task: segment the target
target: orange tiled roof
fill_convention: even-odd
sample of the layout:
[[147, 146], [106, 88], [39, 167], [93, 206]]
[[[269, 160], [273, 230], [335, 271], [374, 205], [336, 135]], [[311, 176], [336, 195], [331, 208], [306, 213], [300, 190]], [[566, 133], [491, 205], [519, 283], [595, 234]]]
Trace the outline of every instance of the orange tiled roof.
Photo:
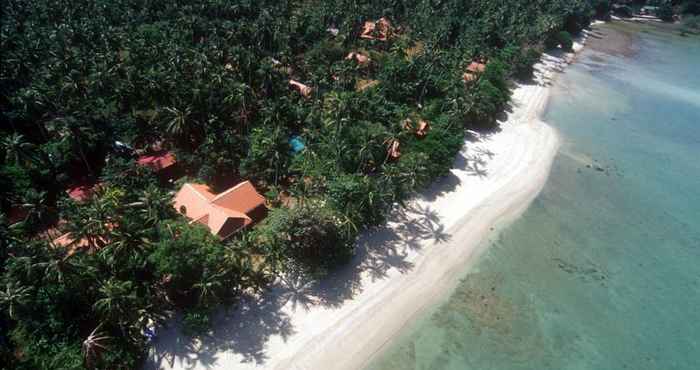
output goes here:
[[483, 63], [477, 62], [471, 62], [467, 68], [467, 71], [473, 73], [482, 73], [485, 71], [486, 67], [487, 66]]
[[199, 223], [209, 228], [212, 233], [224, 239], [241, 229], [261, 220], [266, 215], [265, 198], [257, 192], [253, 185], [249, 181], [245, 181], [219, 194], [214, 194], [208, 186], [200, 184], [188, 183], [182, 187], [175, 197], [174, 208], [190, 219], [192, 223]]
[[306, 85], [294, 80], [290, 80], [289, 83], [290, 86], [299, 92], [302, 96], [306, 98], [310, 97], [310, 96], [312, 92], [312, 88]]
[[430, 126], [428, 122], [424, 120], [420, 120], [416, 134], [419, 138], [425, 137], [430, 129]]
[[401, 155], [400, 148], [400, 144], [398, 140], [394, 139], [392, 139], [389, 143], [389, 148], [388, 146], [387, 152], [388, 156], [392, 159], [399, 159]]
[[148, 155], [143, 155], [138, 158], [137, 163], [143, 166], [149, 167], [156, 171], [159, 171], [174, 165], [176, 161], [174, 154], [170, 152], [166, 151], [161, 151]]
[[390, 21], [387, 18], [383, 17], [376, 21], [377, 22], [367, 21], [364, 23], [362, 32], [360, 36], [361, 38], [370, 39], [376, 39], [381, 41], [385, 41], [389, 38], [392, 31], [392, 26]]
[[367, 56], [359, 52], [351, 52], [344, 58], [347, 60], [352, 60], [356, 61], [359, 65], [363, 65], [367, 64], [370, 60], [371, 59]]

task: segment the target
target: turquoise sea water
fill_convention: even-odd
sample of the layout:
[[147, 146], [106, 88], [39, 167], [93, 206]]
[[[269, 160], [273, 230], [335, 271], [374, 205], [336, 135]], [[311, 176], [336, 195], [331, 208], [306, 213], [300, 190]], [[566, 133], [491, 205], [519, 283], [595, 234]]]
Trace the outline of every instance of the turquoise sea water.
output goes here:
[[631, 55], [611, 55], [595, 49], [595, 43], [606, 43], [605, 38], [592, 40], [590, 47], [559, 77], [545, 119], [562, 133], [563, 144], [544, 190], [522, 217], [502, 233], [448, 299], [422, 316], [367, 369], [586, 369], [591, 370], [700, 369], [700, 38], [688, 39], [647, 26], [605, 25], [602, 33], [634, 30], [633, 42], [637, 52]]

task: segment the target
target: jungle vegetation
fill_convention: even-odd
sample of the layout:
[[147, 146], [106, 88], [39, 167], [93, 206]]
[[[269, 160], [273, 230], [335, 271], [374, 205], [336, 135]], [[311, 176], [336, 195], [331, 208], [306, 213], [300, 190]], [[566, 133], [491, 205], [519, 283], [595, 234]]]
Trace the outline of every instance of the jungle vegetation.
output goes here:
[[[2, 4], [0, 79], [0, 266], [0, 364], [6, 368], [29, 369], [134, 369], [142, 361], [147, 343], [146, 329], [181, 311], [193, 333], [206, 326], [210, 311], [264, 289], [270, 280], [291, 268], [316, 276], [351, 258], [357, 233], [382, 223], [389, 212], [435, 179], [447, 174], [468, 130], [497, 130], [497, 116], [508, 105], [510, 80], [527, 80], [545, 45], [570, 47], [571, 37], [588, 25], [594, 15], [609, 10], [608, 1], [570, 0], [208, 0], [195, 2], [179, 0], [4, 0]], [[164, 183], [150, 169], [136, 165], [133, 154], [118, 149], [125, 145], [139, 151], [158, 146], [172, 151], [188, 176], [222, 190], [241, 178], [250, 179], [269, 200], [270, 211], [266, 221], [224, 242], [212, 236], [205, 227], [191, 225], [172, 209], [172, 192], [178, 184]], [[360, 38], [365, 21], [390, 20], [393, 30], [387, 40]], [[64, 190], [79, 181], [101, 184], [89, 200], [76, 203]], [[61, 248], [50, 241], [57, 231], [86, 242], [78, 249]], [[467, 84], [461, 76], [474, 60], [486, 61], [486, 71]], [[419, 138], [405, 120], [430, 122], [429, 134]], [[308, 98], [288, 86], [291, 78], [311, 87]], [[401, 158], [393, 158], [386, 152], [393, 142], [400, 143]], [[290, 137], [299, 137], [306, 149], [297, 153], [290, 146]], [[370, 59], [365, 64], [344, 57], [358, 51]], [[13, 212], [23, 214], [19, 222], [10, 224]]]

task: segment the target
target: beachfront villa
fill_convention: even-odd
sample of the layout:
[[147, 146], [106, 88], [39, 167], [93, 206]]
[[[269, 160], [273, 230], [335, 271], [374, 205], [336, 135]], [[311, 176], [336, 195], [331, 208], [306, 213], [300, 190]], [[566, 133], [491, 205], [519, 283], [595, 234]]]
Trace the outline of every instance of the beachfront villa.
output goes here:
[[185, 183], [174, 198], [174, 206], [177, 211], [191, 220], [191, 223], [198, 223], [207, 227], [211, 232], [222, 240], [229, 237], [238, 231], [263, 220], [267, 213], [264, 196], [260, 195], [250, 181], [245, 181], [219, 194], [215, 194], [207, 185], [192, 183]]

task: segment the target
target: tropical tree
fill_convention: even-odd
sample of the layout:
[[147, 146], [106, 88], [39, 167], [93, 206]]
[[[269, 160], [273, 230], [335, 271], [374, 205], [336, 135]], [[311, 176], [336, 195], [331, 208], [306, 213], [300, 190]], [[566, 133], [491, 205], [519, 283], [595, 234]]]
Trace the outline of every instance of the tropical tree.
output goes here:
[[4, 290], [0, 290], [0, 304], [7, 309], [8, 314], [10, 318], [16, 318], [17, 310], [28, 302], [31, 290], [31, 288], [21, 285], [15, 281], [7, 281]]
[[13, 133], [2, 138], [2, 146], [5, 152], [5, 157], [9, 162], [25, 167], [29, 165], [32, 162], [36, 160], [35, 149], [34, 145], [26, 141], [23, 135], [18, 133]]

